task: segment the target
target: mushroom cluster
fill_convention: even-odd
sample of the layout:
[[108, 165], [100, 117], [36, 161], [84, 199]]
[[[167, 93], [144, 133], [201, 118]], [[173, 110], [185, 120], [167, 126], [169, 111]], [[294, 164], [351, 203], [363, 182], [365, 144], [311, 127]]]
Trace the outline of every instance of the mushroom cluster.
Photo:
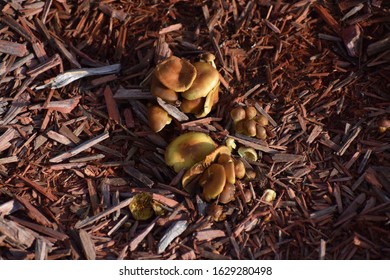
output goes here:
[[241, 107], [237, 107], [232, 110], [230, 114], [234, 124], [234, 128], [237, 133], [243, 134], [250, 137], [255, 137], [262, 140], [267, 140], [267, 132], [265, 127], [268, 125], [268, 120], [265, 116], [257, 114], [256, 108], [252, 106], [249, 106], [245, 108]]
[[182, 179], [182, 185], [185, 190], [190, 193], [194, 193], [200, 188], [202, 192], [203, 199], [208, 202], [217, 198], [220, 203], [225, 204], [233, 200], [235, 196], [235, 188], [236, 179], [242, 179], [245, 175], [245, 167], [241, 160], [232, 158], [230, 149], [225, 145], [218, 146], [207, 134], [199, 132], [190, 132], [181, 135], [171, 142], [168, 146], [165, 152], [165, 162], [177, 172], [184, 168], [186, 169]]
[[[194, 114], [196, 118], [201, 118], [207, 116], [218, 101], [219, 85], [219, 74], [214, 63], [215, 56], [209, 53], [201, 56], [201, 60], [192, 64], [187, 60], [174, 56], [168, 58], [157, 65], [153, 74], [151, 84], [151, 93], [155, 96], [160, 98], [168, 103], [178, 106], [183, 113], [187, 113]], [[155, 132], [161, 131], [165, 126], [171, 122], [171, 117], [163, 108], [158, 105], [151, 105], [148, 110], [148, 118], [151, 129]]]

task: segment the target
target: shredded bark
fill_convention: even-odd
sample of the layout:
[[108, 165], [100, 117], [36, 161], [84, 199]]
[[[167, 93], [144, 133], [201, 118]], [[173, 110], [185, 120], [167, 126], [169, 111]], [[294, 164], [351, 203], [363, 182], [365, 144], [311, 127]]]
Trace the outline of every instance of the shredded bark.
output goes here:
[[[390, 3], [386, 1], [242, 1], [232, 0], [210, 1], [1, 1], [0, 30], [0, 259], [296, 259], [390, 259], [390, 130], [379, 129], [379, 123], [390, 118], [390, 30], [389, 25]], [[188, 131], [206, 132], [220, 145], [230, 137], [239, 145], [254, 148], [260, 159], [255, 162], [243, 161], [254, 177], [237, 180], [235, 199], [226, 205], [204, 202], [198, 193], [188, 194], [180, 185], [184, 170], [176, 174], [164, 162], [165, 147], [177, 136]], [[155, 65], [172, 54], [193, 62], [206, 52], [214, 53], [221, 84], [218, 103], [207, 117], [200, 119], [181, 113], [179, 103], [170, 104], [154, 97], [149, 88]], [[254, 106], [268, 121], [266, 141], [235, 133], [229, 111], [238, 106]], [[145, 221], [135, 221], [128, 207], [133, 196], [141, 192], [149, 192], [160, 214]], [[153, 133], [148, 125], [147, 106], [158, 103], [174, 118], [159, 134]], [[262, 199], [266, 189], [276, 191], [276, 199], [270, 203]]]

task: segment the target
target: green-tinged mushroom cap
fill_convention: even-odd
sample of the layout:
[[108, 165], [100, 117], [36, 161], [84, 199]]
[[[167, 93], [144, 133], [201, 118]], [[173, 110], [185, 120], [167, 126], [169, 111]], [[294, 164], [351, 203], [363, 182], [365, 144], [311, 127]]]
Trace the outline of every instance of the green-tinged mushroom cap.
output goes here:
[[192, 85], [197, 75], [197, 71], [195, 67], [189, 62], [183, 59], [179, 58], [175, 56], [171, 56], [156, 66], [155, 73], [156, 78], [166, 87], [174, 91], [178, 92], [182, 92], [188, 90]]
[[189, 132], [179, 136], [170, 143], [167, 147], [165, 153], [165, 161], [168, 166], [172, 166], [175, 172], [179, 172], [182, 168], [190, 168], [196, 163], [202, 160], [209, 154], [217, 148], [217, 144], [213, 141], [211, 137], [204, 133], [198, 132]]
[[197, 98], [206, 97], [210, 93], [212, 89], [214, 89], [219, 82], [219, 74], [217, 70], [213, 66], [208, 63], [204, 62], [197, 62], [193, 64], [196, 69], [197, 75], [191, 87], [187, 90], [182, 93], [182, 96], [189, 100], [199, 99]]
[[147, 220], [153, 216], [154, 215], [154, 211], [152, 206], [153, 200], [151, 195], [147, 193], [137, 193], [132, 199], [129, 205], [130, 212], [131, 212], [135, 220]]

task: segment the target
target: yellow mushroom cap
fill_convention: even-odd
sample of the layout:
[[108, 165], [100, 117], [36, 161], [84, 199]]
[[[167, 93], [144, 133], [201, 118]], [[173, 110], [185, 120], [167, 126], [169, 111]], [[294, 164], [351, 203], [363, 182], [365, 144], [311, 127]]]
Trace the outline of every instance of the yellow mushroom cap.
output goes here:
[[137, 220], [147, 220], [153, 216], [154, 212], [152, 205], [153, 201], [152, 197], [150, 194], [146, 193], [137, 193], [132, 199], [129, 205], [130, 212], [132, 213], [134, 219]]
[[241, 147], [238, 149], [238, 153], [239, 155], [247, 160], [253, 161], [257, 161], [258, 157], [256, 152], [255, 149], [254, 149], [250, 147]]
[[159, 97], [165, 101], [168, 102], [172, 102], [172, 103], [178, 100], [178, 93], [173, 90], [166, 87], [154, 76], [153, 76], [151, 84], [151, 92], [154, 96]]
[[197, 75], [197, 71], [195, 67], [189, 62], [183, 59], [179, 58], [175, 56], [171, 56], [156, 66], [155, 73], [156, 78], [166, 87], [177, 92], [182, 92], [188, 90], [192, 85]]
[[148, 108], [148, 117], [149, 125], [154, 132], [158, 132], [162, 130], [167, 124], [170, 124], [172, 119], [165, 110], [161, 107], [157, 105], [153, 105]]
[[194, 65], [197, 74], [195, 79], [191, 87], [187, 90], [182, 93], [183, 97], [189, 100], [193, 100], [199, 98], [207, 96], [211, 91], [219, 82], [219, 74], [217, 70], [211, 65], [205, 62], [195, 62]]
[[203, 194], [205, 201], [209, 201], [216, 198], [223, 190], [226, 182], [226, 177], [225, 170], [223, 166], [219, 164], [211, 164], [200, 177], [199, 179], [199, 183], [203, 189]]
[[217, 148], [217, 144], [213, 141], [211, 137], [204, 133], [198, 132], [189, 132], [179, 136], [170, 143], [167, 147], [165, 153], [165, 161], [168, 166], [172, 166], [175, 172], [179, 172], [182, 168], [189, 168], [198, 162], [202, 160], [209, 154]]

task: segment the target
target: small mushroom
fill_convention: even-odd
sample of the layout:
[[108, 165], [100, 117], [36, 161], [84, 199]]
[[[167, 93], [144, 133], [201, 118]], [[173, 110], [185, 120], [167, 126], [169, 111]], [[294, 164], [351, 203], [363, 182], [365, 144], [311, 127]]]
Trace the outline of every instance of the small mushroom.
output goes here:
[[237, 149], [236, 148], [237, 146], [234, 139], [232, 138], [227, 138], [226, 142], [226, 146], [231, 150]]
[[243, 126], [244, 128], [244, 134], [248, 136], [252, 137], [256, 136], [256, 122], [252, 119], [248, 120], [244, 120]]
[[129, 209], [135, 220], [147, 220], [153, 216], [154, 212], [154, 210], [152, 206], [153, 200], [151, 195], [147, 193], [137, 193], [132, 199], [129, 205]]
[[247, 160], [253, 161], [257, 161], [258, 157], [256, 152], [255, 149], [254, 149], [250, 147], [241, 147], [238, 149], [238, 153], [239, 155]]
[[197, 72], [196, 78], [190, 88], [182, 93], [183, 97], [189, 100], [192, 100], [207, 96], [211, 91], [211, 90], [215, 88], [219, 82], [219, 73], [213, 66], [208, 63], [200, 61], [193, 64], [196, 69], [196, 74]]
[[266, 189], [263, 194], [262, 196], [262, 200], [266, 201], [267, 202], [273, 202], [271, 201], [275, 200], [276, 196], [276, 192], [274, 190], [270, 189]]
[[185, 113], [199, 114], [204, 106], [205, 98], [200, 98], [193, 100], [188, 100], [184, 98], [183, 97], [180, 107], [182, 112]]
[[233, 109], [232, 109], [230, 113], [230, 115], [232, 119], [235, 124], [242, 120], [244, 120], [246, 117], [245, 109], [241, 107], [237, 107]]
[[153, 105], [148, 108], [148, 118], [149, 124], [151, 128], [154, 132], [158, 132], [162, 130], [167, 124], [170, 124], [172, 119], [165, 110], [161, 107], [157, 105]]
[[159, 97], [165, 101], [171, 103], [173, 103], [177, 101], [178, 100], [178, 96], [177, 92], [164, 86], [155, 76], [153, 76], [151, 84], [151, 92], [154, 96]]
[[246, 134], [246, 130], [244, 126], [244, 124], [246, 120], [244, 119], [245, 120], [241, 120], [237, 122], [236, 121], [234, 128], [236, 132], [242, 134]]
[[210, 217], [216, 222], [222, 221], [226, 219], [226, 215], [223, 210], [223, 206], [215, 204], [210, 204], [212, 205], [209, 205], [207, 212]]
[[198, 162], [202, 160], [209, 154], [217, 148], [217, 144], [213, 141], [211, 137], [204, 133], [198, 132], [189, 132], [179, 136], [170, 143], [167, 147], [165, 153], [165, 161], [168, 166], [172, 166], [175, 172], [179, 172], [182, 168], [189, 168]]
[[256, 136], [258, 139], [265, 140], [267, 138], [267, 134], [266, 130], [263, 126], [259, 125], [256, 125]]
[[237, 179], [243, 179], [245, 176], [246, 172], [244, 163], [239, 159], [235, 159], [234, 162], [235, 174]]
[[386, 119], [381, 119], [378, 123], [378, 129], [380, 133], [385, 133], [390, 127], [390, 120]]
[[245, 108], [246, 118], [247, 120], [251, 120], [255, 118], [257, 114], [257, 112], [256, 108], [252, 106], [249, 106]]
[[200, 61], [206, 62], [207, 63], [211, 65], [215, 68], [216, 68], [215, 61], [214, 63], [215, 59], [215, 55], [214, 55], [211, 53], [205, 53], [200, 56]]
[[235, 185], [227, 182], [224, 188], [219, 197], [219, 202], [223, 204], [226, 204], [232, 201], [235, 197], [235, 193], [236, 189]]
[[245, 176], [246, 174], [246, 179], [249, 180], [254, 180], [256, 178], [257, 174], [254, 170], [250, 169], [251, 170], [247, 170]]
[[208, 202], [211, 200], [216, 198], [223, 190], [226, 183], [226, 176], [224, 167], [220, 164], [211, 164], [204, 172], [199, 179], [199, 183], [203, 190], [203, 195], [204, 199]]
[[176, 92], [183, 92], [189, 89], [192, 85], [197, 75], [197, 71], [195, 67], [189, 62], [183, 59], [179, 58], [175, 56], [172, 56], [157, 65], [155, 71], [155, 75], [158, 80], [166, 87]]
[[225, 170], [226, 176], [226, 182], [232, 184], [234, 184], [236, 180], [235, 169], [234, 162], [231, 156], [226, 154], [221, 154], [219, 157], [217, 162], [223, 166]]
[[263, 126], [267, 126], [269, 122], [267, 118], [265, 116], [261, 115], [259, 117], [258, 115], [255, 119], [255, 120], [259, 125]]

